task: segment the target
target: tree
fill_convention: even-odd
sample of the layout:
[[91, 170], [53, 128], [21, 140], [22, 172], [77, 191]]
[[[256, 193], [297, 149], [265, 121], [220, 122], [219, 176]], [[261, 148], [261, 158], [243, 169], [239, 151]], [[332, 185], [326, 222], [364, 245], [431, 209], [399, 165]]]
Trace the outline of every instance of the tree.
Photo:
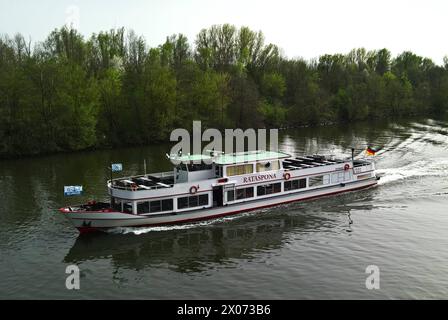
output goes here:
[[160, 46], [148, 47], [144, 38], [122, 28], [99, 32], [86, 40], [75, 29], [65, 27], [52, 31], [46, 40], [33, 46], [20, 35], [0, 37], [0, 156], [16, 156], [101, 147], [145, 144], [166, 141], [172, 128], [188, 126], [193, 120], [201, 119], [204, 127], [234, 128], [318, 125], [378, 118], [404, 117], [410, 115], [443, 115], [448, 109], [448, 58], [444, 59], [444, 65], [438, 66], [431, 60], [407, 51], [393, 58], [387, 49], [369, 51], [358, 47], [345, 54], [329, 54], [310, 60], [285, 58], [275, 44], [265, 44], [263, 32], [226, 24], [200, 30], [192, 47], [183, 34], [171, 35]]

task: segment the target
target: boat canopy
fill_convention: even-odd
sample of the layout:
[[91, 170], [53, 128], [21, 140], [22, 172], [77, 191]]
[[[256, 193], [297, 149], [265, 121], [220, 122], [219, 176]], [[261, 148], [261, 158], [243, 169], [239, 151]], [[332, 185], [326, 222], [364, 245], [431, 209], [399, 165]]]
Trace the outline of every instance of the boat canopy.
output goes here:
[[259, 161], [265, 161], [281, 159], [292, 157], [290, 155], [285, 153], [279, 152], [258, 150], [256, 151], [252, 151], [236, 153], [228, 154], [222, 154], [215, 158], [214, 162], [219, 165], [224, 165], [240, 163]]
[[180, 163], [184, 163], [186, 164], [191, 163], [195, 161], [210, 161], [211, 158], [212, 160], [212, 156], [208, 155], [198, 154], [191, 154], [193, 155], [188, 154], [186, 155], [169, 155], [168, 157], [169, 159], [179, 161]]
[[208, 161], [212, 160], [212, 162], [218, 165], [228, 165], [232, 164], [275, 160], [289, 158], [292, 156], [282, 152], [267, 151], [261, 150], [257, 150], [255, 151], [250, 151], [233, 153], [227, 154], [214, 152], [213, 155], [196, 154], [190, 155], [170, 155], [169, 158], [175, 160], [179, 161], [183, 163], [190, 163], [194, 161], [202, 161], [206, 160]]

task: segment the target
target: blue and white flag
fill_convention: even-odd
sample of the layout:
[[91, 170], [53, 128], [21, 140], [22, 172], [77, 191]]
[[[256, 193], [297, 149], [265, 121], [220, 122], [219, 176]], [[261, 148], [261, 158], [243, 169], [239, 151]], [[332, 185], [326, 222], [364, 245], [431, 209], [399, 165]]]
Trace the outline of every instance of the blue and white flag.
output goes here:
[[66, 196], [81, 195], [83, 190], [83, 187], [81, 186], [64, 186], [64, 195]]
[[116, 164], [111, 164], [112, 173], [113, 172], [123, 171], [122, 170], [122, 164], [120, 163], [114, 163]]

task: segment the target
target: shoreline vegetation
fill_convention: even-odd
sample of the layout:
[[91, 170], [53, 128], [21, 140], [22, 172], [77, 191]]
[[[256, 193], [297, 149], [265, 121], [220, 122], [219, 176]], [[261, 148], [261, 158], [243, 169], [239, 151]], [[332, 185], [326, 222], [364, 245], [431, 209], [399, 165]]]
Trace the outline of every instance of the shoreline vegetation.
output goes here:
[[169, 141], [169, 133], [176, 128], [190, 128], [193, 120], [201, 119], [203, 128], [282, 128], [395, 119], [412, 116], [441, 116], [448, 110], [448, 58], [441, 67], [428, 59], [406, 51], [395, 57], [386, 49], [367, 51], [363, 48], [355, 49], [346, 54], [327, 54], [311, 60], [285, 58], [275, 44], [265, 44], [263, 33], [224, 24], [201, 30], [192, 43], [182, 34], [170, 36], [158, 47], [149, 48], [143, 38], [121, 28], [95, 34], [86, 39], [75, 30], [65, 27], [53, 31], [45, 41], [33, 44], [19, 34], [12, 37], [0, 35], [0, 158], [11, 158], [53, 153], [154, 144]]

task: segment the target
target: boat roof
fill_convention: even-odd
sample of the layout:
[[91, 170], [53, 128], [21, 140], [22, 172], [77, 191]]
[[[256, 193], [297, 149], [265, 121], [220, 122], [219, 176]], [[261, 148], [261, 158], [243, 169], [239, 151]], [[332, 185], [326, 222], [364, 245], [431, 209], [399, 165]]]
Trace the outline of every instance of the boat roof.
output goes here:
[[214, 156], [201, 154], [197, 154], [176, 156], [170, 156], [171, 159], [174, 159], [183, 163], [190, 163], [194, 161], [202, 161], [206, 160], [214, 162], [219, 165], [225, 165], [258, 161], [264, 161], [280, 159], [289, 158], [291, 157], [291, 155], [281, 152], [258, 150], [254, 151], [239, 152], [228, 154], [215, 154]]
[[190, 163], [194, 161], [201, 161], [208, 160], [212, 159], [212, 156], [208, 155], [200, 154], [191, 154], [193, 155], [188, 154], [186, 155], [182, 155], [180, 156], [176, 155], [172, 155], [168, 158], [173, 159], [179, 161], [183, 163]]
[[258, 151], [250, 151], [237, 153], [227, 154], [222, 154], [215, 158], [214, 162], [220, 165], [224, 165], [240, 163], [248, 162], [273, 160], [287, 158], [291, 157], [291, 155], [281, 152], [257, 150]]

